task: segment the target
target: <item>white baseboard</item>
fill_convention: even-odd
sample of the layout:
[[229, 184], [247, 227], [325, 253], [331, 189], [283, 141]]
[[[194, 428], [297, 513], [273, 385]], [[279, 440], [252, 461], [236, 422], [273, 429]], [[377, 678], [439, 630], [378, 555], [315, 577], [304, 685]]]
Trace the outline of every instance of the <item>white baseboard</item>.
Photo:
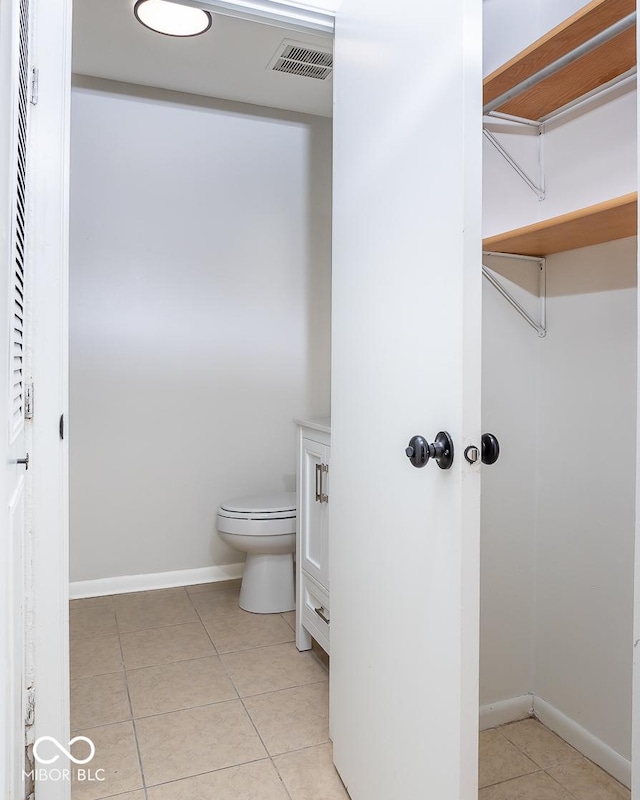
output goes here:
[[589, 759], [601, 767], [628, 788], [631, 784], [631, 761], [625, 758], [573, 720], [544, 700], [535, 696], [534, 701], [534, 713], [539, 720]]
[[157, 589], [168, 588], [229, 580], [241, 577], [244, 566], [243, 562], [229, 565], [208, 567], [159, 573], [122, 576], [75, 582], [70, 582], [70, 599], [75, 599]]
[[480, 720], [480, 730], [484, 730], [508, 723], [528, 718], [533, 715], [533, 707], [534, 703], [532, 694], [528, 694], [517, 697], [482, 706], [480, 709], [479, 722]]

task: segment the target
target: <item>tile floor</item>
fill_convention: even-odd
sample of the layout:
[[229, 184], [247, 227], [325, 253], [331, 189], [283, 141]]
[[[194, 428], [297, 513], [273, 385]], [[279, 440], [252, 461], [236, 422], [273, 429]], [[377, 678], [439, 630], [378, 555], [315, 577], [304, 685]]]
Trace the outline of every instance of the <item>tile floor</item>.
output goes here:
[[[299, 654], [294, 643], [294, 614], [253, 615], [238, 608], [238, 582], [218, 584], [71, 601], [71, 712], [73, 736], [86, 735], [96, 744], [92, 770], [105, 769], [103, 782], [78, 781], [73, 785], [73, 800], [294, 800], [349, 800], [333, 766], [328, 731], [328, 661], [321, 650]], [[78, 757], [84, 757], [82, 742], [73, 746]]]
[[[73, 736], [86, 735], [97, 745], [92, 769], [104, 769], [104, 782], [75, 782], [72, 800], [306, 800], [349, 800], [332, 763], [328, 727], [328, 663], [322, 650], [300, 654], [294, 646], [294, 614], [252, 615], [238, 608], [238, 582], [230, 582], [71, 601], [71, 713]], [[524, 720], [480, 733], [480, 800], [629, 800], [630, 792], [535, 720]]]
[[631, 792], [534, 719], [528, 719], [481, 732], [480, 737], [479, 800], [629, 800]]

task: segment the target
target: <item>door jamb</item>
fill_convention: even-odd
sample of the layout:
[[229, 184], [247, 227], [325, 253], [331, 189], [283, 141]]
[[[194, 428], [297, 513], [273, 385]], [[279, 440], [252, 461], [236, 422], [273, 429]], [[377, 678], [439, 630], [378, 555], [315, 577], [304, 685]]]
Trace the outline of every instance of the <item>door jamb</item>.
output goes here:
[[[30, 116], [29, 163], [31, 186], [31, 261], [33, 269], [32, 320], [32, 363], [37, 395], [33, 423], [33, 572], [35, 719], [35, 737], [52, 736], [67, 748], [70, 729], [68, 619], [69, 579], [68, 556], [68, 442], [59, 440], [59, 416], [68, 413], [68, 299], [69, 157], [72, 0], [35, 0], [32, 15], [32, 64], [39, 69], [39, 96]], [[38, 800], [69, 800], [71, 785], [66, 779], [36, 783]], [[62, 756], [55, 766], [63, 768]]]
[[[69, 196], [72, 42], [72, 0], [32, 0], [32, 63], [38, 70], [38, 102], [30, 117], [29, 148], [31, 191], [31, 261], [34, 273], [32, 303], [32, 369], [36, 380], [37, 404], [33, 418], [33, 495], [30, 510], [33, 522], [33, 672], [35, 688], [34, 737], [51, 736], [66, 747], [70, 737], [69, 636], [69, 460], [68, 433], [61, 441], [59, 422], [61, 413], [69, 420], [69, 380]], [[290, 18], [289, 28], [313, 12], [303, 7], [267, 0], [252, 5], [272, 8], [274, 24], [283, 25], [282, 15], [276, 16], [276, 6]], [[37, 800], [70, 800], [71, 784], [66, 780], [37, 782]], [[205, 0], [204, 4], [228, 7], [227, 13], [248, 19], [246, 0], [223, 2]], [[315, 30], [333, 30], [333, 14], [317, 12]], [[55, 767], [68, 768], [68, 760], [61, 756]], [[270, 21], [266, 12], [262, 21]]]
[[308, 33], [317, 33], [333, 36], [334, 30], [335, 12], [295, 3], [277, 0], [176, 0], [181, 4], [208, 10], [216, 14], [267, 24]]

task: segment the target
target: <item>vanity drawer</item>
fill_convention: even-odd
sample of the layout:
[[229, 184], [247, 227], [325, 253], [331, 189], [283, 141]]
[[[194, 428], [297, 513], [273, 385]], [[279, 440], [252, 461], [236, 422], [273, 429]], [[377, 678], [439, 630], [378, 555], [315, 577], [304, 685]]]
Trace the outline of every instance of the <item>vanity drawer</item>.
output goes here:
[[301, 577], [302, 583], [301, 602], [301, 616], [303, 626], [329, 655], [330, 649], [330, 622], [329, 597], [326, 591], [316, 581], [303, 571]]

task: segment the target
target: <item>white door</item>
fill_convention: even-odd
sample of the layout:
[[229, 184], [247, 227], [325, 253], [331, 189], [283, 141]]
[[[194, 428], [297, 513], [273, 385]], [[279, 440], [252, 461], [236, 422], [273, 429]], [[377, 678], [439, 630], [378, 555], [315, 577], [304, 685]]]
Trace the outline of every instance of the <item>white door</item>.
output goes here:
[[[331, 572], [331, 723], [335, 763], [353, 800], [477, 800], [479, 498], [479, 465], [466, 463], [463, 453], [467, 445], [480, 443], [481, 206], [481, 0], [344, 0], [336, 17], [334, 137]], [[412, 466], [404, 452], [412, 435], [421, 434], [432, 444], [437, 432], [449, 431], [455, 447], [453, 467], [445, 471], [432, 461], [420, 470]]]
[[1, 367], [0, 418], [9, 422], [0, 433], [2, 453], [2, 496], [4, 521], [0, 528], [0, 579], [2, 612], [0, 616], [0, 639], [1, 661], [6, 672], [1, 678], [2, 696], [0, 703], [0, 790], [2, 797], [17, 800], [24, 798], [25, 713], [24, 694], [24, 626], [23, 603], [24, 594], [25, 466], [16, 462], [25, 457], [24, 404], [25, 396], [25, 293], [27, 282], [25, 274], [26, 241], [25, 230], [26, 206], [26, 127], [28, 104], [27, 2], [1, 1], [0, 6], [0, 108], [4, 109], [0, 117], [0, 245], [2, 254], [0, 272], [0, 301], [8, 311], [0, 336]]

